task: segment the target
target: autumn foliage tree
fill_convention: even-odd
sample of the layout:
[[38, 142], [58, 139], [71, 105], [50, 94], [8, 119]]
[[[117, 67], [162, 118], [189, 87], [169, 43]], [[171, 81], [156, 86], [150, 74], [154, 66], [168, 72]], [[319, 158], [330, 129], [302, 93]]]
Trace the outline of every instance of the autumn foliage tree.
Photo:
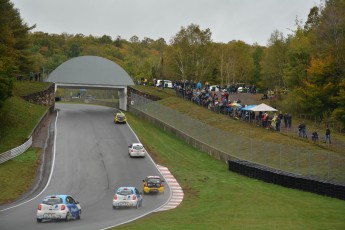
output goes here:
[[[302, 85], [296, 89], [298, 100], [301, 104], [304, 111], [318, 116], [324, 119], [331, 117], [331, 116], [341, 122], [345, 128], [345, 108], [344, 103], [345, 59], [345, 0], [328, 0], [323, 8], [321, 8], [317, 11], [313, 7], [309, 16], [313, 18], [307, 21], [312, 25], [305, 26], [306, 32], [310, 40], [311, 48], [311, 56], [307, 73]], [[317, 12], [320, 12], [317, 16]]]
[[31, 28], [26, 25], [22, 20], [18, 11], [11, 2], [2, 0], [0, 3], [0, 107], [3, 105], [4, 101], [12, 95], [13, 81], [13, 77], [28, 73], [31, 68], [33, 62], [30, 58], [31, 53], [28, 49], [31, 43], [28, 36], [28, 32]]
[[210, 62], [210, 58], [211, 36], [211, 32], [209, 29], [201, 30], [199, 26], [195, 24], [190, 24], [187, 28], [181, 27], [181, 30], [172, 38], [171, 43], [170, 55], [171, 59], [171, 63], [176, 70], [175, 74], [179, 76], [180, 79], [197, 81], [206, 79], [206, 76], [209, 70]]

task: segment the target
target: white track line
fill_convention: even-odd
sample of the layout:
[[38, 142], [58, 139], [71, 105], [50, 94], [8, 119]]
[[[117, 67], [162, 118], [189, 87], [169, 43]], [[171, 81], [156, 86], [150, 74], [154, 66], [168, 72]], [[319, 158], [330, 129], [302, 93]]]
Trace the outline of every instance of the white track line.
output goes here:
[[[53, 149], [52, 164], [50, 174], [47, 183], [41, 192], [34, 197], [28, 200], [22, 202], [16, 205], [11, 206], [7, 208], [0, 210], [0, 212], [6, 211], [10, 209], [15, 208], [22, 205], [32, 201], [41, 195], [46, 190], [50, 183], [52, 177], [55, 164], [56, 146], [57, 127], [58, 115], [58, 111], [55, 119], [54, 130], [54, 140]], [[48, 134], [49, 136], [49, 132], [48, 130]]]

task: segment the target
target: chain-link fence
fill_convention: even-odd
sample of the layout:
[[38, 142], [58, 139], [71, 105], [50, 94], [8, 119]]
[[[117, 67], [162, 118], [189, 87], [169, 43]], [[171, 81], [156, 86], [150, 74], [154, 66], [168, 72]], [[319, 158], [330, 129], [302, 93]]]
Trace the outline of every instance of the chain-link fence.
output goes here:
[[277, 169], [317, 179], [325, 180], [345, 184], [345, 156], [340, 153], [333, 152], [327, 149], [320, 148], [311, 150], [306, 147], [295, 147], [288, 144], [290, 143], [282, 144], [267, 141], [263, 141], [257, 138], [251, 138], [240, 136], [229, 131], [224, 131], [208, 125], [198, 120], [194, 119], [162, 105], [158, 102], [154, 102], [144, 97], [132, 93], [133, 107], [152, 117], [161, 121], [168, 125], [177, 129], [201, 142], [206, 143], [211, 146], [220, 151], [228, 153], [232, 157], [253, 162]]

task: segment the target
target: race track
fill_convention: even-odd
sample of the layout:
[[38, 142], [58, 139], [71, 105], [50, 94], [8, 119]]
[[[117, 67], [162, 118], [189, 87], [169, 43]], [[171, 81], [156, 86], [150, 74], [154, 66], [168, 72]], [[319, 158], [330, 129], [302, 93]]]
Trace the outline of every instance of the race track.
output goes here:
[[[166, 203], [171, 195], [167, 183], [164, 195], [144, 195], [142, 208], [137, 209], [128, 209], [112, 210], [112, 198], [116, 187], [123, 186], [136, 186], [141, 192], [142, 188], [142, 180], [147, 175], [161, 175], [150, 157], [140, 158], [129, 158], [128, 153], [128, 144], [138, 141], [135, 135], [127, 124], [114, 124], [113, 119], [115, 109], [99, 106], [71, 104], [57, 104], [55, 108], [59, 109], [56, 124], [55, 158], [52, 174], [48, 185], [42, 194], [26, 203], [0, 212], [0, 230], [24, 229], [28, 230], [39, 229], [49, 229], [92, 230], [108, 228], [129, 221], [147, 214], [157, 209]], [[36, 209], [43, 197], [49, 194], [58, 194], [60, 193], [69, 194], [79, 201], [82, 207], [81, 220], [72, 220], [68, 222], [56, 222], [36, 223]]]

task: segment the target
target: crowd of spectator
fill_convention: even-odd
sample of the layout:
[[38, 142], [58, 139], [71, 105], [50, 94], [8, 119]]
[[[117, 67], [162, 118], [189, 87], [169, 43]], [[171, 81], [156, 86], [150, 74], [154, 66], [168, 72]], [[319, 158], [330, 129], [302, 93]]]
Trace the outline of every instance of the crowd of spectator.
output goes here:
[[[204, 82], [204, 88], [200, 82], [186, 81], [178, 81], [173, 83], [177, 95], [186, 99], [192, 102], [215, 112], [224, 114], [233, 118], [246, 121], [253, 122], [262, 127], [276, 131], [280, 131], [282, 124], [286, 128], [291, 128], [292, 122], [292, 115], [287, 113], [283, 114], [281, 112], [273, 114], [264, 111], [256, 112], [246, 109], [246, 106], [242, 106], [240, 98], [232, 101], [228, 98], [230, 94], [238, 94], [236, 85], [231, 85], [226, 88], [221, 88], [218, 90], [211, 88], [208, 82]], [[256, 94], [256, 89], [255, 85], [251, 85], [251, 86], [247, 87], [247, 93]]]
[[36, 73], [30, 72], [28, 76], [26, 77], [22, 76], [24, 75], [19, 75], [17, 78], [18, 81], [22, 81], [27, 80], [32, 81], [36, 81], [40, 82], [43, 81], [41, 73], [37, 72], [39, 73]]
[[[242, 105], [240, 99], [232, 101], [229, 99], [229, 95], [237, 94], [240, 95], [238, 90], [240, 85], [234, 84], [223, 88], [216, 85], [217, 89], [209, 84], [209, 82], [204, 82], [204, 88], [200, 81], [173, 81], [173, 88], [178, 96], [182, 97], [194, 103], [217, 113], [221, 113], [236, 119], [250, 122], [267, 129], [280, 132], [282, 127], [288, 129], [292, 129], [292, 115], [289, 113], [282, 113], [281, 111], [273, 113], [269, 113], [266, 111], [255, 112], [245, 108], [248, 105]], [[299, 137], [304, 138], [308, 140], [306, 125], [303, 121], [298, 126], [298, 133]], [[257, 89], [255, 85], [247, 86], [242, 86], [246, 89], [244, 92], [252, 94], [256, 93]], [[331, 143], [330, 134], [330, 130], [327, 125], [325, 137], [325, 142]], [[315, 144], [319, 139], [319, 135], [315, 130], [312, 134], [312, 140]], [[266, 97], [260, 99], [267, 99], [267, 95], [268, 94], [264, 94]]]

